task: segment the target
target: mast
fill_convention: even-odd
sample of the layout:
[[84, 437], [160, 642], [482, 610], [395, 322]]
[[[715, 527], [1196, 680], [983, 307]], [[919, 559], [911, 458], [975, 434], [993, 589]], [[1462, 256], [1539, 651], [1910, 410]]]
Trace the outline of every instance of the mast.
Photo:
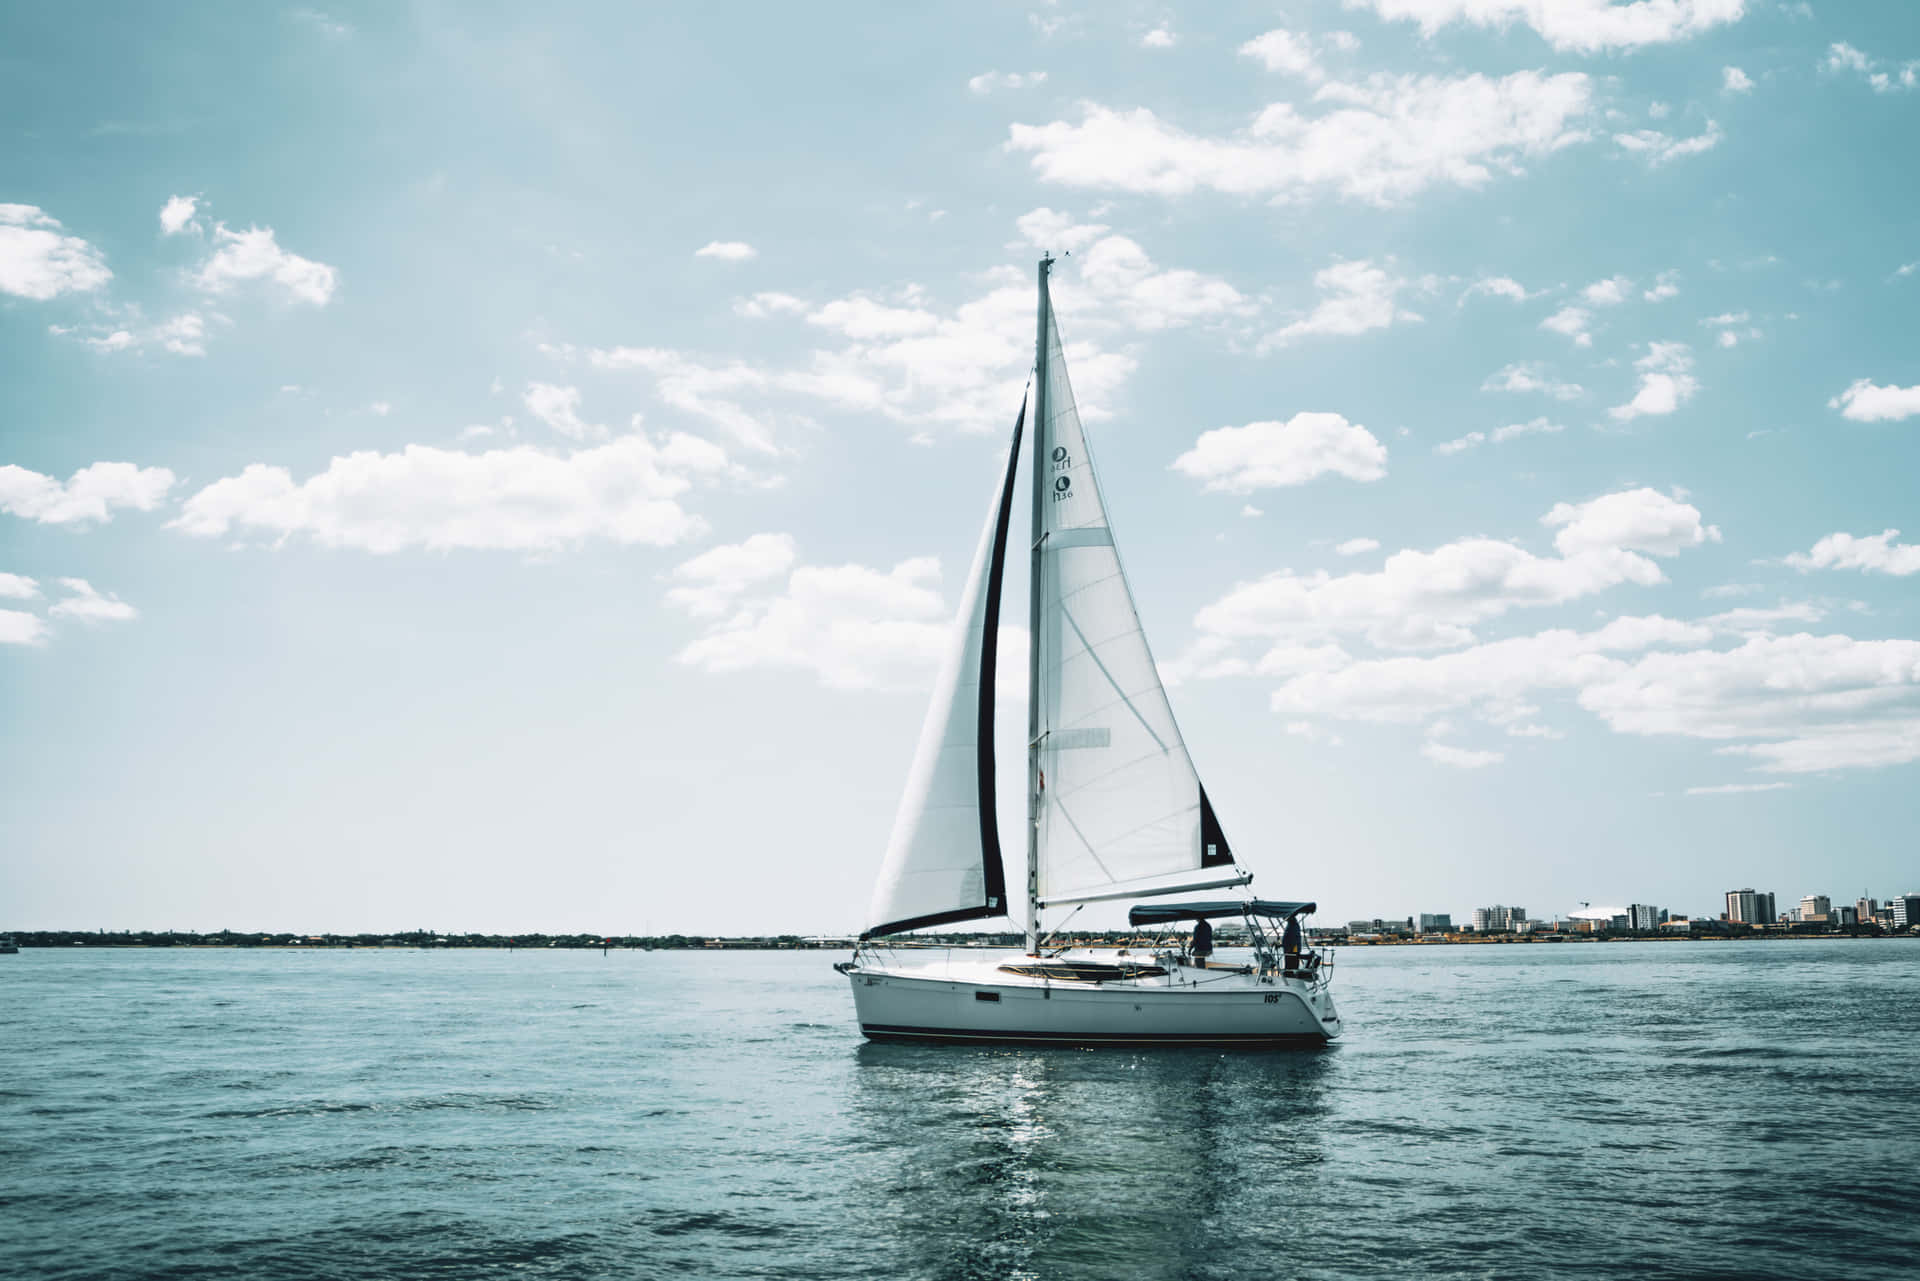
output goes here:
[[1026, 907], [1026, 953], [1037, 954], [1039, 935], [1038, 885], [1040, 774], [1040, 703], [1039, 699], [1043, 558], [1043, 499], [1046, 483], [1046, 442], [1051, 438], [1050, 405], [1047, 384], [1050, 255], [1043, 256], [1038, 265], [1038, 297], [1031, 479], [1032, 497], [1028, 700], [1029, 718]]

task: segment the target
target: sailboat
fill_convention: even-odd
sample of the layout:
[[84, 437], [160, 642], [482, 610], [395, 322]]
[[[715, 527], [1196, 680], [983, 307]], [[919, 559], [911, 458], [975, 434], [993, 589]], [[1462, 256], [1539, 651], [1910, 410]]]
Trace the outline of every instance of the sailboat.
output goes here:
[[[1339, 1032], [1327, 958], [1297, 945], [1297, 919], [1315, 911], [1314, 903], [1255, 899], [1181, 737], [1124, 576], [1088, 442], [1073, 397], [1050, 295], [1051, 256], [1041, 258], [1030, 432], [1023, 400], [894, 825], [854, 959], [835, 966], [850, 978], [861, 1031], [870, 1039], [1092, 1045], [1275, 1045], [1326, 1042]], [[927, 927], [1012, 915], [997, 825], [993, 718], [1002, 587], [1023, 434], [1030, 437], [1031, 504], [1025, 946], [1019, 951], [939, 946], [901, 937]], [[1115, 948], [1056, 946], [1041, 930], [1046, 913], [1132, 899], [1128, 923], [1143, 930], [1136, 944]], [[1213, 920], [1239, 920], [1247, 941], [1237, 958], [1207, 955]], [[1163, 901], [1204, 891], [1229, 891], [1236, 896]]]

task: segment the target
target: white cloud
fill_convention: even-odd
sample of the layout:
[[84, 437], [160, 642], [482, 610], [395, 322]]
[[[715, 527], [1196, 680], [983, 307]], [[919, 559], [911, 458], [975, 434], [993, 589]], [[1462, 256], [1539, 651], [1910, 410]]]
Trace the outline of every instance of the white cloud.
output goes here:
[[1413, 649], [1471, 644], [1473, 625], [1519, 608], [1560, 605], [1628, 583], [1649, 586], [1666, 581], [1660, 567], [1646, 555], [1667, 556], [1717, 536], [1693, 508], [1646, 489], [1605, 496], [1582, 504], [1558, 504], [1543, 520], [1562, 527], [1556, 540], [1557, 556], [1544, 558], [1511, 543], [1484, 537], [1464, 538], [1428, 551], [1402, 550], [1388, 557], [1380, 570], [1339, 575], [1284, 570], [1238, 585], [1196, 615], [1195, 626], [1203, 635], [1227, 638], [1269, 637], [1301, 644], [1334, 634], [1361, 634], [1380, 648]]
[[1614, 141], [1625, 150], [1646, 157], [1650, 164], [1657, 167], [1678, 159], [1702, 153], [1716, 147], [1725, 136], [1717, 122], [1709, 119], [1705, 131], [1691, 138], [1677, 139], [1663, 132], [1648, 129], [1614, 135]]
[[1739, 67], [1729, 65], [1722, 68], [1722, 91], [1726, 94], [1744, 94], [1750, 92], [1754, 86], [1753, 80]]
[[1576, 346], [1589, 347], [1592, 343], [1592, 337], [1588, 329], [1591, 319], [1591, 312], [1584, 308], [1570, 305], [1562, 308], [1541, 322], [1539, 328], [1561, 334], [1569, 338]]
[[1525, 158], [1543, 156], [1589, 137], [1575, 122], [1591, 108], [1591, 83], [1583, 73], [1542, 74], [1524, 70], [1496, 80], [1479, 74], [1455, 77], [1377, 75], [1357, 83], [1327, 82], [1312, 97], [1327, 110], [1309, 118], [1284, 101], [1267, 106], [1243, 131], [1222, 139], [1189, 134], [1143, 108], [1123, 112], [1087, 102], [1080, 121], [1011, 126], [1008, 150], [1031, 153], [1033, 168], [1043, 180], [1065, 185], [1172, 196], [1206, 188], [1227, 194], [1288, 196], [1322, 188], [1378, 204], [1390, 204], [1437, 184], [1480, 187], [1497, 172], [1520, 173]]
[[1499, 444], [1523, 435], [1559, 433], [1564, 430], [1563, 425], [1555, 423], [1544, 417], [1539, 417], [1526, 422], [1510, 424], [1495, 429], [1489, 433], [1474, 431], [1435, 446], [1435, 452], [1445, 455], [1463, 452], [1484, 443]]
[[583, 422], [578, 414], [582, 394], [574, 387], [530, 382], [522, 399], [528, 411], [554, 431], [572, 440], [603, 440], [608, 434], [606, 427]]
[[1140, 40], [1141, 47], [1159, 49], [1172, 48], [1177, 42], [1177, 38], [1166, 23], [1144, 33]]
[[1843, 532], [1830, 534], [1818, 540], [1808, 553], [1792, 553], [1785, 558], [1786, 564], [1803, 572], [1821, 569], [1850, 569], [1882, 573], [1902, 577], [1920, 572], [1920, 545], [1900, 544], [1893, 541], [1899, 534], [1899, 529], [1886, 529], [1879, 535], [1859, 537]]
[[695, 251], [694, 256], [698, 258], [710, 258], [725, 261], [743, 261], [757, 256], [757, 250], [748, 243], [736, 241], [717, 241], [712, 241]]
[[1712, 629], [1655, 616], [1618, 618], [1591, 633], [1557, 629], [1491, 642], [1436, 656], [1403, 655], [1355, 663], [1338, 670], [1302, 674], [1284, 684], [1270, 696], [1275, 713], [1375, 722], [1417, 724], [1444, 714], [1467, 710], [1488, 723], [1521, 727], [1520, 737], [1545, 737], [1524, 721], [1540, 711], [1525, 700], [1547, 690], [1576, 690], [1625, 670], [1617, 655], [1661, 647], [1693, 648], [1711, 642]]
[[655, 375], [657, 393], [665, 403], [713, 423], [746, 447], [765, 453], [779, 452], [769, 426], [730, 397], [739, 391], [764, 388], [770, 381], [767, 375], [739, 361], [720, 366], [705, 365], [678, 352], [664, 349], [620, 347], [608, 350], [595, 349], [588, 354], [591, 365], [610, 370], [641, 368]]
[[1661, 272], [1657, 275], [1655, 284], [1644, 292], [1642, 296], [1645, 301], [1658, 302], [1677, 296], [1680, 291], [1677, 282], [1680, 275], [1677, 271], [1670, 270]]
[[1635, 395], [1628, 403], [1609, 409], [1609, 415], [1617, 421], [1629, 421], [1640, 416], [1672, 414], [1695, 394], [1699, 386], [1697, 379], [1691, 374], [1693, 359], [1690, 347], [1685, 343], [1655, 341], [1648, 344], [1648, 354], [1634, 363], [1640, 374], [1640, 383]]
[[389, 402], [381, 401], [370, 402], [368, 408], [369, 412], [377, 416], [383, 417], [388, 415], [391, 411], [392, 406]]
[[1829, 402], [1829, 407], [1841, 410], [1843, 417], [1859, 422], [1899, 421], [1920, 413], [1920, 384], [1911, 387], [1879, 386], [1864, 378], [1856, 381]]
[[1414, 20], [1429, 37], [1442, 27], [1457, 22], [1503, 29], [1517, 22], [1530, 27], [1557, 51], [1589, 53], [1632, 49], [1684, 40], [1717, 26], [1739, 20], [1745, 10], [1745, 0], [1583, 0], [1345, 0], [1349, 8], [1371, 7], [1383, 20]]
[[63, 234], [60, 222], [32, 205], [0, 203], [0, 292], [43, 302], [65, 293], [92, 291], [113, 278], [100, 251], [83, 239]]
[[668, 591], [667, 599], [696, 618], [714, 618], [725, 614], [746, 590], [766, 580], [786, 574], [797, 562], [797, 545], [791, 534], [756, 534], [739, 543], [715, 547], [677, 566], [670, 575], [679, 584]]
[[198, 205], [198, 197], [177, 195], [169, 198], [158, 214], [163, 236], [178, 235], [193, 225]]
[[279, 246], [273, 228], [253, 226], [242, 232], [233, 232], [223, 223], [213, 224], [214, 253], [200, 266], [196, 279], [200, 287], [212, 293], [225, 293], [242, 282], [267, 281], [282, 289], [291, 300], [323, 307], [331, 300], [339, 281], [336, 268], [289, 252]]
[[968, 89], [975, 94], [984, 96], [1001, 89], [1015, 90], [1039, 85], [1047, 79], [1046, 71], [1037, 71], [1025, 73], [1004, 73], [996, 71], [990, 71], [971, 77], [968, 81]]
[[1016, 225], [1025, 244], [1048, 251], [1081, 251], [1110, 231], [1106, 224], [1077, 222], [1071, 215], [1041, 206], [1016, 219]]
[[1541, 363], [1513, 363], [1489, 376], [1482, 386], [1482, 390], [1521, 393], [1539, 392], [1560, 400], [1572, 400], [1580, 397], [1584, 390], [1580, 385], [1557, 381], [1548, 374]]
[[111, 353], [143, 350], [155, 346], [174, 354], [197, 357], [206, 355], [206, 320], [199, 312], [183, 313], [161, 323], [149, 325], [144, 322], [137, 307], [122, 308], [117, 322], [87, 325], [85, 333], [80, 326], [51, 326], [49, 331], [62, 336], [71, 336], [98, 352]]
[[705, 526], [679, 504], [696, 479], [727, 474], [726, 454], [710, 442], [678, 433], [657, 442], [637, 432], [591, 448], [559, 454], [524, 445], [473, 453], [414, 444], [390, 455], [366, 451], [332, 459], [326, 470], [297, 483], [287, 468], [257, 463], [199, 490], [169, 526], [196, 537], [257, 534], [280, 540], [302, 533], [321, 545], [388, 554], [412, 548], [550, 551], [598, 538], [620, 544], [670, 545], [694, 536]]
[[37, 580], [27, 576], [0, 571], [0, 598], [9, 599], [34, 599], [40, 595]]
[[1258, 60], [1269, 72], [1290, 74], [1318, 83], [1326, 78], [1307, 36], [1284, 29], [1274, 29], [1247, 41], [1239, 47], [1239, 54]]
[[1385, 476], [1387, 449], [1365, 428], [1336, 413], [1302, 411], [1286, 421], [1265, 421], [1211, 430], [1200, 435], [1193, 448], [1174, 459], [1173, 469], [1204, 482], [1207, 489], [1246, 494], [1262, 489], [1301, 485], [1323, 475], [1340, 475], [1356, 481], [1375, 481]]
[[[679, 661], [712, 674], [762, 668], [811, 671], [822, 685], [835, 689], [918, 688], [935, 672], [949, 641], [949, 611], [939, 591], [940, 567], [936, 558], [907, 559], [884, 571], [853, 564], [832, 567], [802, 566], [792, 569], [779, 593], [747, 600], [678, 653]], [[699, 597], [678, 601], [684, 607], [706, 603]]]
[[1788, 789], [1794, 785], [1777, 781], [1764, 783], [1746, 783], [1688, 787], [1685, 791], [1685, 795], [1725, 795], [1754, 793]]
[[803, 314], [809, 307], [803, 300], [788, 294], [777, 292], [761, 292], [735, 303], [733, 309], [737, 315], [752, 319], [764, 319], [777, 314]]
[[1270, 350], [1307, 336], [1352, 336], [1400, 323], [1419, 323], [1422, 316], [1398, 306], [1396, 298], [1410, 283], [1386, 268], [1364, 259], [1336, 263], [1315, 273], [1314, 283], [1321, 299], [1308, 315], [1266, 335], [1260, 342], [1260, 350]]
[[138, 610], [111, 594], [102, 594], [83, 579], [69, 577], [57, 580], [67, 594], [47, 610], [49, 618], [65, 618], [87, 623], [132, 620], [138, 616]]
[[34, 615], [23, 611], [0, 608], [0, 644], [35, 645], [43, 643], [47, 633], [46, 623]]
[[1829, 73], [1854, 72], [1864, 78], [1877, 94], [1920, 89], [1920, 60], [1910, 61], [1896, 68], [1882, 69], [1887, 65], [1845, 42], [1830, 44], [1828, 56], [1821, 65]]
[[1631, 290], [1633, 282], [1625, 276], [1615, 276], [1589, 284], [1582, 292], [1583, 299], [1588, 303], [1595, 306], [1612, 306], [1625, 302]]
[[1337, 544], [1334, 549], [1337, 554], [1343, 556], [1352, 556], [1376, 550], [1381, 546], [1378, 540], [1367, 537], [1357, 537]]
[[1465, 749], [1438, 742], [1428, 741], [1420, 749], [1421, 755], [1438, 763], [1461, 769], [1477, 769], [1503, 762], [1506, 754], [1499, 751]]
[[1611, 493], [1583, 503], [1558, 503], [1542, 519], [1542, 524], [1559, 528], [1554, 546], [1565, 556], [1572, 557], [1595, 551], [1617, 549], [1672, 556], [1684, 549], [1722, 540], [1718, 526], [1704, 525], [1698, 508], [1648, 487]]
[[97, 462], [75, 472], [64, 484], [57, 479], [12, 464], [0, 466], [0, 511], [45, 524], [60, 524], [110, 521], [115, 508], [150, 511], [159, 506], [175, 482], [175, 474], [163, 467], [143, 468], [127, 462]]
[[1479, 278], [1462, 293], [1461, 300], [1462, 305], [1470, 297], [1477, 295], [1507, 298], [1515, 302], [1526, 302], [1530, 296], [1527, 290], [1518, 282], [1507, 276], [1492, 276]]
[[808, 323], [832, 330], [857, 341], [897, 339], [938, 329], [939, 319], [933, 313], [916, 307], [893, 307], [858, 295], [831, 301], [806, 316]]

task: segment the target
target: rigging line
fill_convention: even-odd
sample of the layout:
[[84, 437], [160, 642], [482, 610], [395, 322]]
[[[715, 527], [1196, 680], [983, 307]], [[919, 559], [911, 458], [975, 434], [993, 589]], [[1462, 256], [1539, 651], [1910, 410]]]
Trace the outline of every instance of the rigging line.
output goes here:
[[1164, 754], [1168, 749], [1165, 743], [1147, 720], [1139, 711], [1094, 650], [1071, 613], [1062, 602], [1060, 612], [1081, 642], [1088, 656], [1136, 717]]
[[1086, 837], [1065, 807], [1056, 795], [1050, 802], [1053, 807], [1057, 808], [1074, 833], [1078, 837], [1089, 856], [1107, 877], [1110, 883], [1118, 883], [1118, 879], [1100, 858], [1092, 844]]

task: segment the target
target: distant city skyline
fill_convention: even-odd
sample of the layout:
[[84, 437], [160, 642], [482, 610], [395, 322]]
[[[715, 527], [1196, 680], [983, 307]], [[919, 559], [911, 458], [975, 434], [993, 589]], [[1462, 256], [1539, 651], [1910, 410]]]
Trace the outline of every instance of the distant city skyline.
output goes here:
[[[925, 7], [415, 6], [359, 2], [318, 7], [6, 5], [0, 21], [0, 814], [0, 927], [257, 928], [840, 933], [859, 928], [1032, 354], [1035, 259], [1050, 250], [1067, 358], [1140, 614], [1213, 809], [1262, 896], [1318, 901], [1321, 921], [1491, 905], [1661, 902], [1703, 912], [1735, 884], [1854, 901], [1826, 869], [1885, 893], [1920, 882], [1920, 262], [1919, 29], [1910, 3], [1311, 1], [1169, 10], [1077, 3]], [[1025, 724], [1010, 680], [998, 748], [1002, 840], [1021, 884]], [[1008, 580], [1003, 672], [1022, 666], [1025, 575]], [[1087, 908], [1089, 928], [1124, 920], [1125, 904]]]

